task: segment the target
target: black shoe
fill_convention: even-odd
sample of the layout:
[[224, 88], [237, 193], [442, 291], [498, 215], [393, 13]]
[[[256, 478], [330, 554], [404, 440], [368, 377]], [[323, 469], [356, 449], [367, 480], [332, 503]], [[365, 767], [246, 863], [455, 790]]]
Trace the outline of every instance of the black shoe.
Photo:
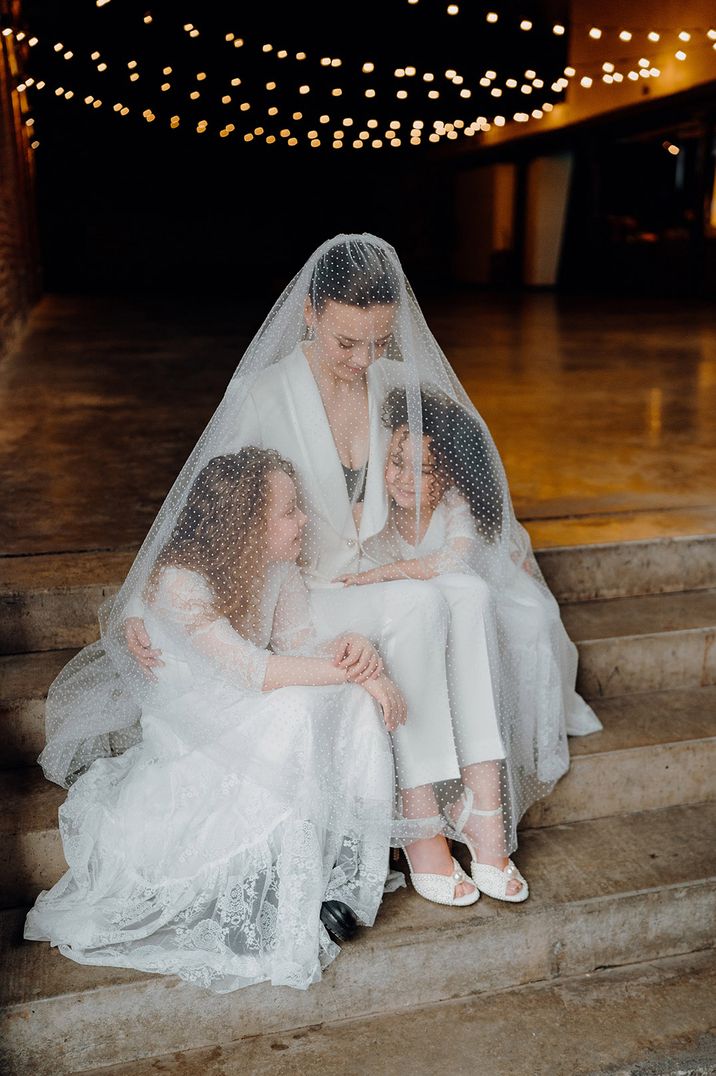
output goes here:
[[359, 926], [358, 921], [353, 911], [343, 902], [336, 900], [329, 900], [322, 903], [320, 915], [321, 920], [328, 931], [336, 941], [347, 941], [354, 937]]

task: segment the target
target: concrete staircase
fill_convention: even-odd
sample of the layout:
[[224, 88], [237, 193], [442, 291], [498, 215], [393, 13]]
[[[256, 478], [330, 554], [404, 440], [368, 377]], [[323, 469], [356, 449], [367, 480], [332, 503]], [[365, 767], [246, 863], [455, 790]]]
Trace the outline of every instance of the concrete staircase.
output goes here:
[[138, 1073], [383, 1073], [407, 1062], [417, 1074], [476, 1067], [491, 1075], [572, 1076], [612, 1072], [716, 1072], [716, 1044], [708, 1036], [708, 998], [716, 982], [714, 951], [716, 880], [716, 535], [548, 549], [537, 555], [580, 651], [580, 688], [606, 725], [602, 733], [570, 740], [573, 765], [549, 798], [534, 805], [521, 822], [517, 861], [531, 884], [526, 904], [510, 905], [484, 897], [470, 909], [448, 909], [424, 901], [410, 888], [386, 896], [375, 926], [347, 945], [319, 983], [305, 991], [261, 985], [218, 997], [171, 978], [76, 965], [45, 945], [20, 941], [25, 910], [40, 888], [50, 887], [65, 868], [55, 819], [65, 792], [46, 782], [33, 764], [44, 742], [43, 700], [48, 685], [77, 648], [97, 637], [96, 607], [125, 575], [132, 552], [5, 558], [0, 586], [0, 699], [5, 770], [0, 775], [1, 948], [3, 965], [2, 1070], [17, 1076], [75, 1072]]

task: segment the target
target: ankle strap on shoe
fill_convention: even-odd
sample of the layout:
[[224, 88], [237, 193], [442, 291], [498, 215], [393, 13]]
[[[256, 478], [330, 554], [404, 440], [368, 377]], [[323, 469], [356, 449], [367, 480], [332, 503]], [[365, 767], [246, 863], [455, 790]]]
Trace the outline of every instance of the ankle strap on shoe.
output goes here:
[[502, 805], [494, 809], [489, 810], [474, 808], [472, 805], [474, 801], [474, 792], [469, 786], [465, 786], [465, 804], [461, 813], [455, 825], [455, 831], [461, 832], [471, 813], [481, 816], [494, 816], [502, 812], [503, 808]]

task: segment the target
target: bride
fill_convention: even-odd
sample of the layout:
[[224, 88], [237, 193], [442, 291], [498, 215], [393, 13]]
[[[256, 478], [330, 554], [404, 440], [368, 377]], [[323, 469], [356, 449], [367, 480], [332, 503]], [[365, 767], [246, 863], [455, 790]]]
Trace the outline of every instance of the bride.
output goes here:
[[[251, 446], [210, 459], [194, 480], [171, 533], [157, 555], [144, 587], [145, 617], [154, 638], [162, 645], [164, 662], [141, 708], [141, 740], [117, 757], [97, 758], [72, 786], [60, 813], [60, 828], [69, 870], [49, 892], [41, 893], [26, 919], [25, 938], [49, 941], [74, 961], [172, 973], [221, 993], [263, 980], [306, 989], [339, 952], [319, 917], [322, 901], [333, 898], [348, 906], [362, 924], [372, 925], [384, 892], [393, 804], [393, 762], [388, 733], [405, 721], [406, 707], [370, 641], [354, 633], [324, 639], [311, 621], [307, 590], [296, 563], [307, 518], [298, 505], [293, 465], [274, 451]], [[50, 766], [52, 739], [41, 760]]]
[[[576, 652], [565, 636], [558, 611], [533, 555], [528, 534], [515, 517], [501, 460], [485, 423], [472, 404], [427, 325], [393, 247], [374, 235], [340, 235], [321, 245], [285, 289], [247, 349], [219, 407], [162, 511], [171, 516], [189, 477], [207, 453], [237, 452], [246, 444], [274, 448], [294, 463], [301, 505], [309, 517], [300, 562], [306, 581], [313, 618], [325, 632], [360, 631], [378, 648], [388, 674], [406, 700], [409, 717], [390, 734], [395, 758], [396, 791], [391, 846], [404, 848], [414, 886], [426, 898], [454, 906], [475, 902], [481, 890], [498, 899], [518, 902], [528, 896], [527, 883], [509, 855], [518, 847], [517, 824], [530, 804], [548, 794], [569, 766], [567, 737], [600, 729], [599, 719], [575, 691]], [[467, 416], [479, 436], [460, 441], [460, 417], [451, 439], [457, 450], [456, 466], [479, 504], [484, 537], [456, 587], [426, 578], [384, 578], [359, 588], [345, 582], [376, 567], [370, 546], [390, 522], [385, 467], [391, 432], [380, 417], [389, 392], [402, 391], [406, 402], [402, 433], [415, 445], [423, 444], [421, 390], [426, 384], [453, 402], [452, 416]], [[123, 587], [108, 627], [127, 683], [150, 679], [161, 667], [164, 648], [143, 613], [140, 588], [154, 547], [148, 539]], [[415, 451], [406, 490], [412, 505], [411, 528], [417, 537], [425, 533], [425, 490], [430, 478]], [[463, 840], [471, 853], [471, 881], [457, 867], [445, 838]], [[515, 616], [515, 565], [531, 588]], [[535, 655], [550, 673], [535, 680]], [[530, 620], [528, 646], [519, 620]], [[116, 716], [105, 731], [116, 734]]]

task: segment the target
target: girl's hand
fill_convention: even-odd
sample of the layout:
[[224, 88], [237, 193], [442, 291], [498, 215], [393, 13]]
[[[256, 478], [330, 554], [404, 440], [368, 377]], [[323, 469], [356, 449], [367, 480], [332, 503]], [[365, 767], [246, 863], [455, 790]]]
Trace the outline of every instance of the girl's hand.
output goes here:
[[343, 582], [345, 586], [359, 585], [367, 585], [386, 581], [383, 573], [383, 569], [377, 568], [361, 573], [351, 573], [336, 577], [333, 582]]
[[338, 639], [334, 656], [334, 664], [346, 670], [347, 679], [351, 682], [364, 684], [367, 680], [379, 676], [383, 671], [383, 663], [377, 650], [368, 639], [357, 633], [346, 633]]
[[365, 689], [379, 704], [382, 710], [384, 723], [389, 732], [394, 732], [398, 726], [405, 724], [407, 719], [407, 705], [402, 694], [395, 684], [384, 673], [379, 676], [366, 681], [363, 685]]
[[[529, 575], [534, 576], [534, 573], [532, 568], [528, 561], [526, 555], [519, 564], [519, 567]], [[517, 549], [510, 554], [513, 561], [516, 565], [520, 560], [520, 554]]]

